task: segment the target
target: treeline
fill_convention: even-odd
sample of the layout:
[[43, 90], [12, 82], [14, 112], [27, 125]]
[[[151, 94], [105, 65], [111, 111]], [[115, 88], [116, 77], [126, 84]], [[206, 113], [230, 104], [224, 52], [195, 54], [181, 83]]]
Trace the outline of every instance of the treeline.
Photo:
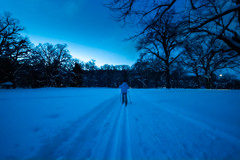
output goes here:
[[[0, 18], [0, 84], [6, 82], [11, 82], [14, 88], [18, 87], [25, 88], [58, 87], [117, 87], [121, 84], [123, 80], [127, 80], [130, 86], [134, 88], [161, 88], [165, 87], [170, 88], [200, 88], [205, 85], [208, 88], [240, 88], [240, 83], [236, 76], [224, 74], [220, 77], [216, 75], [216, 71], [225, 68], [235, 68], [239, 66], [239, 56], [236, 56], [237, 53], [222, 42], [216, 41], [212, 44], [213, 48], [209, 49], [207, 44], [210, 37], [202, 36], [188, 38], [176, 46], [181, 46], [181, 50], [174, 53], [175, 57], [167, 56], [168, 60], [162, 59], [159, 48], [159, 54], [151, 53], [152, 46], [157, 45], [157, 39], [153, 39], [153, 35], [158, 33], [153, 33], [145, 35], [139, 39], [137, 49], [142, 51], [140, 57], [135, 64], [131, 66], [125, 65], [110, 65], [106, 64], [100, 67], [97, 67], [94, 60], [84, 63], [77, 59], [73, 59], [68, 49], [66, 44], [57, 44], [55, 45], [47, 43], [41, 44], [34, 46], [28, 38], [24, 37], [20, 34], [24, 29], [16, 18], [13, 18], [10, 13], [4, 13]], [[169, 36], [167, 29], [171, 29], [173, 35], [166, 39], [167, 43], [175, 44], [177, 30], [166, 23], [164, 28], [168, 34], [165, 37]], [[175, 47], [171, 47], [167, 49], [169, 53]], [[209, 52], [203, 57], [202, 52]]]

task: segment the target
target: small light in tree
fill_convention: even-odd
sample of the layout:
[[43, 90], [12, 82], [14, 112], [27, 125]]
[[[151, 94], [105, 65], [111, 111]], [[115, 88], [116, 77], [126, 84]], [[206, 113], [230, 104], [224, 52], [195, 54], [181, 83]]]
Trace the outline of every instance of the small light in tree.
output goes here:
[[222, 77], [222, 74], [219, 74], [220, 77]]

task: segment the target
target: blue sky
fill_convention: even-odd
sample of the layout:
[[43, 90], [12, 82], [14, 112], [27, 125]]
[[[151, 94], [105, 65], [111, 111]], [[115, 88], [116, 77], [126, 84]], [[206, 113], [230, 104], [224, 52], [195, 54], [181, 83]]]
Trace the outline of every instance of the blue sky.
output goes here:
[[120, 65], [121, 64], [131, 65], [135, 63], [139, 55], [135, 48], [135, 44], [131, 42], [123, 42], [123, 39], [128, 37], [133, 34], [133, 28], [127, 27], [123, 28], [116, 22], [110, 19], [110, 11], [101, 4], [110, 2], [110, 0], [0, 0], [0, 8], [1, 14], [6, 11], [11, 12], [15, 18], [19, 19], [21, 23], [27, 30], [21, 34], [28, 36], [32, 43], [36, 44], [49, 42], [53, 44], [62, 43], [66, 43], [70, 52], [73, 57], [85, 62], [95, 59], [98, 66], [106, 64]]

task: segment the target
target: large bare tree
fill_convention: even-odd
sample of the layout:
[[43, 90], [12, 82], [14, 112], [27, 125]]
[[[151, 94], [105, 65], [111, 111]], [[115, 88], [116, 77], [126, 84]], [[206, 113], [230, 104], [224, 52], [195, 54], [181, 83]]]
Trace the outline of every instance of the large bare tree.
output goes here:
[[176, 59], [180, 56], [182, 52], [180, 50], [181, 46], [184, 42], [187, 36], [186, 34], [180, 32], [180, 31], [186, 24], [187, 23], [181, 21], [181, 22], [177, 21], [174, 16], [175, 12], [171, 10], [163, 16], [161, 20], [159, 21], [154, 25], [147, 29], [145, 33], [140, 36], [139, 35], [139, 39], [137, 49], [146, 55], [147, 54], [152, 54], [154, 55], [165, 64], [164, 69], [165, 67], [165, 72], [166, 80], [167, 84], [166, 85], [167, 88], [171, 88], [170, 80], [171, 82], [170, 74], [171, 66]]
[[68, 51], [67, 46], [68, 45], [64, 44], [65, 45], [59, 44], [54, 45], [47, 43], [43, 44], [40, 44], [36, 47], [35, 47], [33, 51], [36, 57], [38, 57], [39, 58], [35, 60], [41, 61], [44, 65], [45, 70], [44, 73], [46, 78], [47, 86], [50, 87], [56, 84], [56, 79], [60, 77], [61, 76], [61, 72], [63, 68], [68, 66], [68, 62], [69, 64], [71, 61], [71, 56], [69, 53], [69, 49]]
[[[13, 18], [11, 13], [7, 12], [6, 12], [2, 15], [0, 15], [0, 57], [2, 58], [7, 56], [8, 54], [9, 56], [9, 49], [10, 49], [12, 45], [16, 44], [16, 43], [15, 39], [20, 36], [20, 32], [24, 30], [24, 27], [21, 26], [19, 20], [15, 18]], [[22, 40], [21, 43], [23, 42]], [[11, 50], [10, 52], [12, 52]]]
[[20, 32], [24, 30], [24, 27], [21, 26], [19, 20], [16, 19], [12, 17], [11, 13], [7, 12], [6, 12], [2, 15], [0, 15], [0, 82], [7, 81], [9, 81], [13, 83], [14, 87], [16, 87], [16, 76], [18, 73], [19, 69], [21, 69], [28, 58], [28, 54], [31, 50], [31, 43], [28, 38], [25, 37], [25, 38], [20, 35]]
[[[236, 52], [227, 46], [226, 44], [219, 40], [215, 40], [215, 36], [205, 36], [207, 35], [195, 38], [193, 38], [187, 42], [185, 45], [186, 50], [185, 50], [183, 62], [189, 68], [191, 72], [195, 74], [199, 84], [200, 73], [203, 71], [203, 75], [205, 78], [205, 83], [207, 89], [211, 88], [211, 81], [212, 77], [217, 70], [220, 70], [226, 68], [234, 68], [239, 66], [238, 56], [237, 52]], [[214, 43], [211, 42], [214, 41]]]

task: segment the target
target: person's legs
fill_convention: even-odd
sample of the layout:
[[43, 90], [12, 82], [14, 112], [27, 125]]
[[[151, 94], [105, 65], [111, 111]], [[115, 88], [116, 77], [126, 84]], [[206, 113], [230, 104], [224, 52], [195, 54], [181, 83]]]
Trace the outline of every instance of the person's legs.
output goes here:
[[124, 93], [122, 93], [122, 105], [124, 102]]
[[127, 101], [128, 103], [127, 97], [127, 93], [122, 93], [122, 105], [124, 102], [127, 107]]
[[127, 106], [127, 92], [125, 95], [125, 103]]
[[127, 93], [124, 93], [124, 100], [126, 106], [127, 104], [127, 100], [128, 102], [127, 97]]

